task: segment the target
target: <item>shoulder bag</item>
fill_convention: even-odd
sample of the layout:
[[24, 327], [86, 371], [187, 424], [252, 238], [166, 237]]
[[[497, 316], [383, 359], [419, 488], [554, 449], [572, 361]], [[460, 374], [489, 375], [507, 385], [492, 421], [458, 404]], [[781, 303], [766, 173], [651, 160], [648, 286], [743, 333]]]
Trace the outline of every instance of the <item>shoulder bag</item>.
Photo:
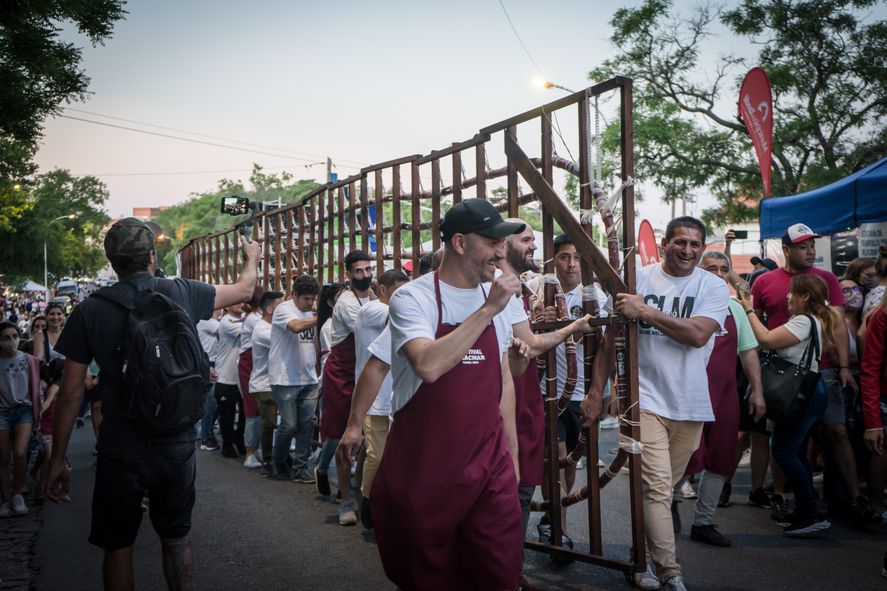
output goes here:
[[781, 357], [773, 351], [761, 351], [760, 358], [763, 392], [767, 408], [766, 417], [776, 423], [793, 423], [803, 416], [822, 374], [810, 369], [814, 358], [820, 359], [820, 345], [815, 321], [810, 314], [804, 314], [811, 321], [811, 335], [801, 357], [800, 363], [796, 364]]

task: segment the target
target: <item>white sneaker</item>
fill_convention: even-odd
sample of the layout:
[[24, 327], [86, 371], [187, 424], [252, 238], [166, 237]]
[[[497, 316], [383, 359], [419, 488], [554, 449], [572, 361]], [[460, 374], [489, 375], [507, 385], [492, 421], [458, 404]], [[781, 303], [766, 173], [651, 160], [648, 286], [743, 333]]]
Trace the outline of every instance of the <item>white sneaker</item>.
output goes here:
[[358, 521], [356, 501], [350, 500], [341, 504], [338, 511], [339, 525], [348, 526], [356, 525]]
[[23, 515], [27, 514], [28, 510], [27, 506], [22, 495], [18, 494], [12, 497], [12, 510], [14, 514], [19, 515]]
[[751, 462], [750, 454], [750, 450], [746, 449], [743, 453], [739, 462], [738, 463], [738, 467], [749, 467]]
[[576, 470], [579, 471], [584, 470], [586, 466], [586, 457], [582, 456], [579, 460], [576, 465]]
[[619, 428], [619, 423], [615, 417], [609, 416], [600, 421], [600, 429], [610, 429]]
[[4, 502], [0, 507], [0, 517], [9, 517], [13, 511], [9, 502]]
[[254, 455], [256, 460], [260, 462], [260, 463], [263, 462], [263, 457], [261, 448], [260, 448], [255, 451]]
[[634, 586], [639, 589], [646, 591], [652, 591], [660, 588], [660, 580], [653, 572], [651, 563], [648, 560], [646, 570], [643, 572], [634, 574]]
[[257, 459], [254, 454], [250, 454], [246, 459], [243, 464], [245, 468], [252, 469], [256, 469], [262, 466], [261, 462]]
[[693, 488], [689, 481], [685, 480], [681, 486], [680, 491], [683, 498], [688, 499], [693, 499], [697, 498], [697, 492]]
[[688, 591], [680, 575], [674, 575], [668, 579], [662, 587], [663, 591]]

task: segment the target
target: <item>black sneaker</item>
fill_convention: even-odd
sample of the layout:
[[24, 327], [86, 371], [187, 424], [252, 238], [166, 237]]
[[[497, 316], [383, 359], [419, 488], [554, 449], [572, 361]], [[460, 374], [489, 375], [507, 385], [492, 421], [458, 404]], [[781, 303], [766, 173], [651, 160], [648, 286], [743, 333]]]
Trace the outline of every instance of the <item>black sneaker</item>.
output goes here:
[[[552, 563], [560, 565], [565, 565], [574, 562], [574, 559], [567, 557], [561, 556], [554, 553], [551, 557]], [[572, 539], [566, 534], [562, 534], [561, 547], [571, 549], [575, 548]]]
[[678, 501], [673, 499], [671, 506], [671, 511], [673, 522], [673, 530], [675, 534], [680, 533], [682, 529], [681, 518], [678, 509]]
[[314, 471], [314, 475], [316, 482], [316, 487], [319, 494], [323, 496], [328, 496], [331, 494], [331, 490], [327, 471], [322, 471], [315, 467]]
[[274, 469], [272, 463], [263, 463], [261, 468], [258, 474], [262, 477], [268, 478], [274, 475]]
[[848, 515], [849, 520], [854, 524], [864, 526], [879, 524], [882, 520], [881, 514], [876, 511], [872, 510], [868, 502], [864, 497], [860, 496], [850, 503]]
[[784, 512], [773, 515], [772, 518], [777, 525], [781, 527], [787, 527], [796, 520], [800, 518], [796, 511], [784, 511]]
[[550, 544], [551, 538], [551, 525], [550, 520], [547, 516], [543, 516], [540, 521], [537, 527], [538, 539], [540, 543], [545, 544]]
[[726, 508], [731, 506], [734, 504], [729, 500], [732, 492], [732, 484], [729, 482], [725, 482], [718, 502], [717, 507], [722, 508]]
[[203, 439], [200, 448], [205, 451], [214, 451], [219, 450], [219, 446], [217, 442], [214, 437], [208, 437]]
[[222, 456], [226, 458], [239, 459], [239, 455], [237, 451], [233, 445], [223, 445], [222, 452]]
[[767, 508], [771, 507], [772, 500], [770, 496], [765, 492], [763, 488], [753, 490], [749, 494], [749, 499], [748, 504], [756, 507]]
[[361, 500], [359, 512], [359, 518], [361, 523], [365, 529], [369, 530], [373, 529], [373, 526], [370, 511], [370, 501], [367, 497], [362, 497]]
[[294, 482], [306, 484], [311, 484], [315, 483], [316, 478], [307, 469], [303, 469], [294, 475], [292, 479]]
[[787, 536], [803, 536], [812, 534], [829, 528], [831, 524], [825, 518], [818, 516], [810, 516], [796, 515], [795, 519], [787, 526], [782, 529]]
[[784, 523], [788, 520], [790, 513], [784, 498], [781, 494], [777, 493], [773, 495], [772, 494], [770, 508], [771, 518], [778, 523]]
[[730, 539], [719, 533], [715, 525], [709, 525], [701, 526], [693, 525], [691, 528], [690, 539], [714, 546], [727, 547], [731, 545]]

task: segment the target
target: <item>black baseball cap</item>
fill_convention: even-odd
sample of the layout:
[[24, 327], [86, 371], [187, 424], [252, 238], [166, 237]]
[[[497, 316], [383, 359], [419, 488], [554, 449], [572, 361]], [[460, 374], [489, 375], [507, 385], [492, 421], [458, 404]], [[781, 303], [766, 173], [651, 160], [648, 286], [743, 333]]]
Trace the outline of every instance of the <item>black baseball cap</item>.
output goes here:
[[525, 223], [505, 222], [494, 206], [487, 199], [471, 198], [463, 200], [447, 211], [440, 227], [443, 240], [448, 241], [457, 233], [465, 234], [474, 233], [493, 238], [501, 238], [522, 232], [526, 227]]

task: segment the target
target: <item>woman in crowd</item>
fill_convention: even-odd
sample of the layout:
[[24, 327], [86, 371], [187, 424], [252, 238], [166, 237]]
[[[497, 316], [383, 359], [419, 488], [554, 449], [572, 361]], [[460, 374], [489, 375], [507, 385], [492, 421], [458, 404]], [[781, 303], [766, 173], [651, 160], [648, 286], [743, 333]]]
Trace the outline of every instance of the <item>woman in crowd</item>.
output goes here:
[[66, 318], [63, 305], [58, 302], [50, 302], [47, 306], [45, 312], [45, 316], [47, 324], [47, 328], [43, 331], [34, 334], [32, 338], [34, 345], [34, 355], [46, 363], [55, 358], [63, 358], [54, 348], [65, 324]]
[[[792, 279], [787, 305], [792, 316], [787, 323], [770, 331], [754, 313], [753, 297], [740, 295], [740, 300], [750, 319], [753, 332], [761, 345], [776, 352], [780, 357], [796, 364], [800, 363], [803, 353], [811, 338], [816, 335], [820, 348], [811, 365], [812, 372], [819, 370], [819, 356], [825, 352], [836, 353], [836, 334], [842, 325], [840, 316], [826, 301], [828, 292], [825, 281], [813, 275], [797, 275]], [[803, 416], [795, 421], [774, 424], [772, 432], [772, 453], [795, 496], [796, 508], [786, 521], [780, 523], [788, 536], [806, 535], [829, 528], [830, 524], [819, 512], [814, 495], [811, 470], [806, 453], [809, 432], [825, 411], [828, 399], [827, 384], [820, 380]]]
[[50, 464], [48, 460], [51, 456], [53, 436], [53, 426], [55, 403], [60, 386], [64, 365], [64, 360], [56, 358], [43, 368], [42, 375], [45, 386], [45, 393], [39, 418], [39, 432], [42, 448], [35, 462], [31, 472], [32, 477], [39, 482], [36, 495], [37, 500], [42, 500], [42, 493], [49, 474]]
[[883, 296], [878, 305], [867, 318], [868, 333], [861, 361], [860, 372], [860, 380], [863, 414], [865, 426], [864, 442], [871, 454], [868, 480], [871, 508], [887, 518], [887, 506], [884, 501], [884, 487], [887, 480], [887, 456], [884, 452], [885, 428], [887, 424], [887, 296]]
[[43, 332], [49, 327], [45, 316], [41, 315], [35, 316], [31, 322], [27, 332], [27, 339], [22, 342], [19, 349], [34, 356], [40, 357], [40, 355], [34, 353], [34, 341], [35, 335], [39, 334], [42, 336]]
[[[2, 501], [0, 508], [0, 517], [26, 514], [28, 510], [21, 492], [25, 482], [27, 463], [27, 448], [33, 425], [39, 417], [41, 408], [40, 391], [39, 361], [34, 357], [18, 350], [20, 335], [18, 327], [14, 323], [4, 322], [0, 324], [0, 494]], [[13, 458], [13, 474], [10, 480], [9, 464], [11, 454]]]
[[866, 286], [868, 290], [862, 310], [862, 316], [863, 320], [868, 316], [871, 311], [878, 307], [887, 290], [887, 245], [881, 245], [874, 266], [874, 274], [866, 277]]

